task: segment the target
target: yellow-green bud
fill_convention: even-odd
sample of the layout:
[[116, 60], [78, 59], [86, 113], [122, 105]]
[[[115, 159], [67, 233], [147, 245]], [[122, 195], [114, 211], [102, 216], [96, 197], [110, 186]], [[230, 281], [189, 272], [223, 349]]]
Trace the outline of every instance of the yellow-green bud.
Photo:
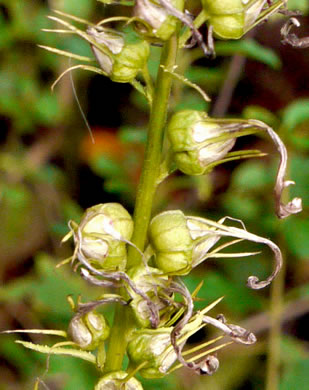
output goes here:
[[73, 317], [69, 324], [68, 333], [73, 341], [82, 349], [88, 350], [92, 350], [97, 348], [100, 343], [104, 341], [109, 337], [110, 329], [103, 315], [98, 313], [94, 311], [92, 311], [82, 316], [78, 315]]
[[137, 366], [144, 362], [149, 362], [139, 372], [144, 378], [159, 378], [165, 376], [170, 368], [177, 359], [177, 356], [171, 344], [171, 334], [173, 327], [168, 328], [160, 328], [155, 330], [145, 329], [136, 331], [133, 335], [131, 340], [128, 345], [127, 352], [130, 362], [133, 366]]
[[96, 42], [100, 47], [92, 45], [93, 52], [103, 71], [109, 76], [112, 81], [124, 83], [133, 81], [137, 75], [137, 73], [143, 69], [148, 59], [150, 51], [149, 45], [146, 41], [141, 39], [133, 32], [125, 33], [121, 33], [115, 30], [99, 28], [101, 29], [99, 30], [93, 27], [89, 27], [87, 32]]
[[209, 232], [215, 229], [210, 226], [206, 226], [205, 222], [201, 222], [197, 219], [189, 219], [179, 210], [170, 210], [162, 213], [154, 217], [151, 222], [149, 228], [149, 240], [155, 254], [154, 263], [159, 269], [165, 273], [175, 275], [183, 275], [189, 273], [192, 268], [198, 264], [212, 246], [219, 240], [220, 236]]
[[[175, 31], [177, 27], [178, 21], [176, 17], [172, 15], [166, 10], [155, 0], [136, 0], [134, 10], [134, 14], [137, 18], [141, 19], [144, 23], [138, 23], [137, 26], [138, 32], [144, 36], [145, 38], [149, 38], [151, 40], [159, 40], [164, 41], [168, 40]], [[184, 5], [184, 0], [171, 0], [170, 2], [172, 6], [179, 11], [183, 11]]]
[[[166, 293], [164, 296], [165, 299], [160, 299], [160, 292], [164, 290], [162, 286], [163, 284], [168, 282], [168, 276], [162, 276], [163, 273], [157, 268], [149, 267], [148, 265], [147, 269], [143, 266], [136, 266], [138, 267], [133, 267], [128, 270], [127, 274], [138, 289], [147, 295], [156, 307], [160, 317], [160, 324], [166, 322], [170, 317], [173, 310], [173, 306], [166, 304]], [[129, 292], [132, 300], [131, 300], [130, 304], [138, 324], [144, 328], [150, 327], [151, 323], [150, 319], [151, 317], [151, 312], [146, 300], [144, 299], [129, 288]]]
[[214, 35], [221, 39], [239, 39], [251, 28], [258, 18], [267, 0], [202, 0], [202, 4], [205, 11], [209, 18], [209, 23], [213, 28]]
[[126, 378], [128, 374], [126, 372], [122, 371], [115, 371], [107, 374], [102, 377], [96, 385], [94, 389], [95, 390], [143, 390], [143, 388], [141, 384], [135, 377], [130, 378], [126, 383], [125, 378]]
[[108, 203], [97, 205], [87, 209], [80, 224], [74, 234], [74, 240], [79, 249], [77, 252], [77, 258], [80, 251], [86, 259], [94, 262], [104, 270], [124, 270], [126, 265], [126, 258], [127, 256], [125, 240], [130, 240], [133, 232], [133, 222], [129, 213], [119, 203]]
[[225, 161], [228, 156], [229, 151], [233, 148], [237, 137], [244, 135], [253, 133], [259, 130], [249, 121], [233, 119], [215, 119], [211, 118], [204, 112], [193, 110], [183, 110], [173, 115], [170, 121], [167, 129], [168, 135], [174, 155], [174, 159], [178, 169], [189, 175], [199, 175], [207, 173], [213, 168], [214, 164], [218, 164]]

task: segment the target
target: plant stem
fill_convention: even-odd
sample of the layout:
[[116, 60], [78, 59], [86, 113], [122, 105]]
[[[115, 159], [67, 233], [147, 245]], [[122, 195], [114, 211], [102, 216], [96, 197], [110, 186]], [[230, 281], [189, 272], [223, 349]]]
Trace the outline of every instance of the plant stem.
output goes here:
[[[134, 230], [132, 242], [143, 251], [145, 244], [147, 235], [147, 231], [151, 215], [153, 199], [156, 190], [160, 164], [163, 139], [172, 80], [172, 75], [163, 69], [172, 69], [176, 62], [177, 50], [178, 43], [177, 36], [173, 35], [163, 48], [160, 65], [155, 88], [153, 103], [150, 116], [148, 136], [142, 172], [137, 192], [134, 216]], [[128, 253], [128, 268], [141, 263], [141, 257], [133, 247], [130, 247]]]
[[[148, 225], [150, 220], [153, 200], [158, 181], [159, 168], [161, 160], [161, 155], [164, 132], [172, 80], [171, 74], [167, 72], [160, 66], [158, 73], [155, 89], [149, 124], [148, 136], [142, 172], [137, 194], [134, 217], [135, 227], [132, 242], [143, 251], [146, 240]], [[122, 369], [122, 363], [130, 333], [135, 326], [134, 318], [129, 308], [121, 306], [115, 308], [115, 315], [110, 337], [105, 365], [104, 372], [108, 372]], [[163, 65], [167, 69], [172, 69], [176, 61], [178, 40], [175, 34], [164, 46], [162, 52], [160, 65]], [[128, 268], [138, 264], [142, 261], [141, 257], [133, 247], [130, 246], [128, 256]]]
[[267, 366], [266, 385], [265, 390], [278, 390], [279, 386], [279, 371], [281, 358], [280, 357], [281, 326], [281, 318], [283, 310], [283, 300], [284, 284], [286, 272], [286, 266], [284, 260], [282, 268], [280, 272], [273, 282], [271, 288], [270, 317], [270, 328], [268, 340], [268, 346], [269, 344], [268, 353]]
[[115, 309], [115, 313], [109, 341], [105, 364], [104, 369], [104, 373], [108, 372], [113, 371], [121, 370], [123, 358], [126, 351], [127, 344], [129, 336], [131, 331], [134, 327], [135, 323], [131, 313], [130, 308], [118, 305]]

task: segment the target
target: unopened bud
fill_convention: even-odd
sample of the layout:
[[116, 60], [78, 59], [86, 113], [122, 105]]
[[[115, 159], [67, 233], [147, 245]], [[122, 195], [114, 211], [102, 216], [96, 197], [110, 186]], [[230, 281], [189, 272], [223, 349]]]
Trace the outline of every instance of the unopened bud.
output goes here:
[[102, 69], [110, 78], [112, 81], [125, 83], [133, 81], [137, 75], [137, 73], [143, 69], [148, 59], [150, 51], [149, 45], [146, 41], [141, 39], [134, 32], [126, 33], [121, 33], [115, 30], [91, 27], [89, 27], [87, 31], [88, 35], [98, 44], [91, 46], [94, 54]]
[[105, 340], [109, 337], [110, 329], [103, 315], [93, 311], [88, 313], [83, 316], [77, 315], [73, 317], [69, 325], [68, 332], [72, 340], [81, 348], [87, 350], [92, 350], [97, 348], [99, 344]]
[[119, 203], [108, 203], [97, 205], [87, 209], [79, 226], [74, 231], [74, 240], [77, 247], [77, 258], [82, 256], [88, 260], [94, 262], [104, 270], [124, 270], [126, 263], [126, 245], [125, 241], [131, 238], [133, 231], [133, 222], [129, 213]]
[[137, 379], [133, 377], [131, 378], [127, 381], [125, 379], [128, 375], [126, 372], [122, 371], [115, 371], [107, 374], [102, 377], [96, 385], [94, 389], [95, 390], [143, 390], [143, 388], [141, 384]]
[[[175, 31], [177, 27], [178, 19], [172, 15], [155, 0], [136, 0], [134, 11], [134, 15], [143, 22], [137, 24], [137, 28], [139, 32], [146, 38], [150, 38], [152, 40], [160, 40], [164, 41], [168, 40]], [[171, 0], [170, 2], [173, 7], [178, 10], [182, 11], [184, 7], [184, 0]]]

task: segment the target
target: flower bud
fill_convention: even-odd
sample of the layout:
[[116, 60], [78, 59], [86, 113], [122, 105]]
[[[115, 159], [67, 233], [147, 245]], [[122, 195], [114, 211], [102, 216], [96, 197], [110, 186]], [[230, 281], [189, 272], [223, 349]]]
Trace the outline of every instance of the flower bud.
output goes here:
[[207, 114], [201, 111], [189, 110], [183, 110], [173, 115], [169, 123], [167, 131], [170, 142], [175, 156], [174, 156], [177, 167], [186, 174], [191, 175], [200, 175], [206, 173], [210, 163], [216, 162], [225, 157], [235, 144], [236, 137], [235, 132], [236, 128], [231, 127], [235, 121], [226, 122], [209, 118]]
[[[177, 27], [178, 19], [172, 15], [155, 0], [136, 0], [134, 11], [134, 15], [144, 23], [137, 23], [137, 28], [140, 34], [141, 34], [146, 38], [153, 40], [160, 40], [164, 41], [168, 40], [175, 31]], [[170, 2], [173, 7], [177, 10], [182, 11], [184, 7], [184, 0], [171, 0]]]
[[[166, 323], [174, 309], [172, 305], [169, 305], [166, 299], [167, 294], [164, 290], [164, 286], [168, 283], [168, 276], [162, 276], [162, 271], [156, 268], [139, 266], [129, 269], [127, 274], [138, 289], [148, 296], [151, 301], [155, 306], [160, 318], [160, 323], [158, 325]], [[129, 287], [128, 291], [131, 297], [130, 305], [133, 310], [136, 320], [144, 329], [150, 327], [151, 323], [150, 319], [152, 315], [147, 301], [139, 295], [132, 291]], [[164, 299], [162, 299], [161, 293], [164, 293]]]
[[105, 270], [121, 270], [125, 269], [127, 252], [125, 240], [129, 240], [133, 232], [133, 222], [131, 217], [127, 211], [118, 203], [108, 203], [97, 205], [87, 209], [79, 226], [74, 231], [74, 239], [77, 246], [77, 257], [81, 256], [93, 262]]
[[141, 39], [134, 32], [126, 33], [121, 33], [115, 30], [91, 27], [89, 27], [87, 31], [88, 35], [96, 42], [96, 45], [91, 45], [93, 52], [103, 71], [109, 76], [112, 81], [124, 83], [133, 81], [139, 71], [143, 69], [148, 59], [150, 51], [149, 45], [146, 41]]
[[105, 340], [109, 337], [110, 329], [103, 315], [98, 313], [94, 311], [91, 311], [83, 316], [77, 315], [72, 318], [69, 325], [68, 332], [73, 342], [74, 342], [81, 348], [87, 350], [92, 350], [97, 348], [99, 344]]
[[165, 376], [170, 368], [177, 359], [177, 355], [171, 345], [171, 333], [173, 328], [160, 328], [155, 330], [147, 329], [136, 331], [133, 335], [131, 340], [128, 345], [127, 352], [131, 364], [136, 367], [144, 362], [149, 363], [140, 370], [140, 374], [145, 378], [159, 378]]
[[193, 266], [199, 262], [201, 257], [203, 257], [214, 244], [218, 241], [220, 237], [210, 232], [211, 230], [216, 231], [212, 228], [205, 229], [205, 225], [201, 224], [198, 220], [193, 221], [189, 220], [180, 210], [172, 210], [160, 214], [153, 218], [149, 227], [149, 239], [152, 247], [155, 253], [155, 257], [154, 261], [156, 266], [165, 273], [176, 275], [183, 275], [189, 273]]
[[94, 389], [95, 390], [143, 390], [143, 388], [141, 384], [135, 377], [130, 378], [126, 383], [125, 378], [126, 378], [128, 374], [126, 372], [122, 371], [115, 371], [107, 374], [102, 377], [96, 385]]
[[[263, 8], [266, 3], [266, 0], [228, 0], [224, 1], [220, 0], [202, 0], [202, 4], [205, 12], [209, 18], [208, 21], [213, 28], [214, 35], [221, 39], [239, 39], [247, 32], [259, 22], [259, 19], [263, 20], [267, 15], [263, 15], [260, 19], [259, 17]], [[268, 13], [269, 15], [277, 10], [270, 9]]]

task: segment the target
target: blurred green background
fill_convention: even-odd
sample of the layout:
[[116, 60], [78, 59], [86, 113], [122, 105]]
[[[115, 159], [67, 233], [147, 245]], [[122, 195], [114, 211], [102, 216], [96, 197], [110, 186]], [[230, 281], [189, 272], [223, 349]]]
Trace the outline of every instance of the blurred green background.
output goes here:
[[[113, 201], [121, 202], [131, 213], [143, 155], [148, 115], [146, 103], [129, 85], [112, 83], [109, 79], [80, 70], [72, 74], [79, 99], [90, 125], [95, 141], [94, 145], [78, 109], [69, 75], [63, 78], [52, 93], [49, 86], [70, 65], [69, 61], [39, 48], [38, 43], [85, 55], [90, 52], [86, 44], [76, 37], [44, 33], [40, 29], [55, 27], [46, 17], [55, 8], [96, 22], [107, 16], [128, 14], [128, 8], [119, 6], [105, 6], [94, 0], [9, 0], [0, 2], [0, 244], [0, 329], [43, 328], [66, 329], [72, 314], [65, 297], [71, 293], [75, 299], [80, 293], [84, 301], [98, 296], [98, 289], [86, 284], [68, 268], [55, 269], [55, 264], [71, 255], [71, 245], [60, 245], [61, 238], [68, 232], [67, 221], [72, 219], [78, 222], [84, 209], [98, 203]], [[259, 27], [245, 40], [234, 42], [216, 42], [217, 59], [211, 61], [189, 52], [183, 55], [180, 63], [190, 80], [199, 84], [213, 99], [208, 106], [195, 91], [176, 83], [171, 102], [172, 109], [188, 108], [205, 109], [215, 116], [254, 118], [263, 120], [274, 128], [286, 144], [289, 152], [289, 177], [296, 182], [289, 196], [302, 196], [304, 212], [279, 222], [274, 215], [273, 189], [278, 160], [275, 148], [266, 137], [249, 136], [237, 141], [236, 149], [257, 148], [269, 154], [263, 158], [221, 165], [208, 176], [187, 177], [179, 173], [173, 175], [160, 186], [154, 207], [155, 211], [180, 208], [186, 213], [216, 219], [228, 215], [244, 220], [249, 231], [273, 239], [282, 249], [286, 262], [285, 287], [278, 300], [283, 302], [280, 374], [280, 390], [308, 390], [309, 354], [309, 219], [309, 49], [295, 49], [280, 44], [280, 30], [285, 18], [277, 17]], [[271, 252], [264, 250], [257, 258], [209, 260], [184, 279], [192, 292], [202, 278], [204, 282], [197, 307], [202, 307], [221, 296], [225, 296], [218, 309], [232, 322], [246, 325], [258, 335], [259, 343], [251, 348], [233, 346], [219, 353], [221, 368], [213, 377], [198, 377], [185, 370], [180, 370], [168, 378], [156, 381], [144, 381], [145, 390], [164, 389], [259, 390], [264, 388], [269, 344], [269, 288], [264, 291], [251, 291], [244, 284], [249, 275], [267, 276], [272, 267]], [[50, 389], [91, 390], [98, 377], [91, 367], [73, 358], [51, 357], [47, 370], [46, 356], [26, 350], [14, 343], [15, 337], [2, 335], [0, 339], [0, 390], [32, 389], [36, 377], [41, 377]], [[308, 4], [306, 0], [289, 0], [289, 7], [302, 9], [301, 26], [297, 32], [301, 37], [309, 34]], [[153, 47], [149, 64], [151, 72], [155, 73], [160, 49]], [[47, 344], [53, 341], [41, 336], [21, 335], [22, 339]], [[199, 1], [188, 1], [188, 8], [196, 14], [199, 8]], [[257, 249], [251, 244], [239, 245], [236, 251]], [[191, 343], [202, 341], [208, 334], [201, 332]], [[107, 317], [112, 319], [112, 308], [106, 308]]]

